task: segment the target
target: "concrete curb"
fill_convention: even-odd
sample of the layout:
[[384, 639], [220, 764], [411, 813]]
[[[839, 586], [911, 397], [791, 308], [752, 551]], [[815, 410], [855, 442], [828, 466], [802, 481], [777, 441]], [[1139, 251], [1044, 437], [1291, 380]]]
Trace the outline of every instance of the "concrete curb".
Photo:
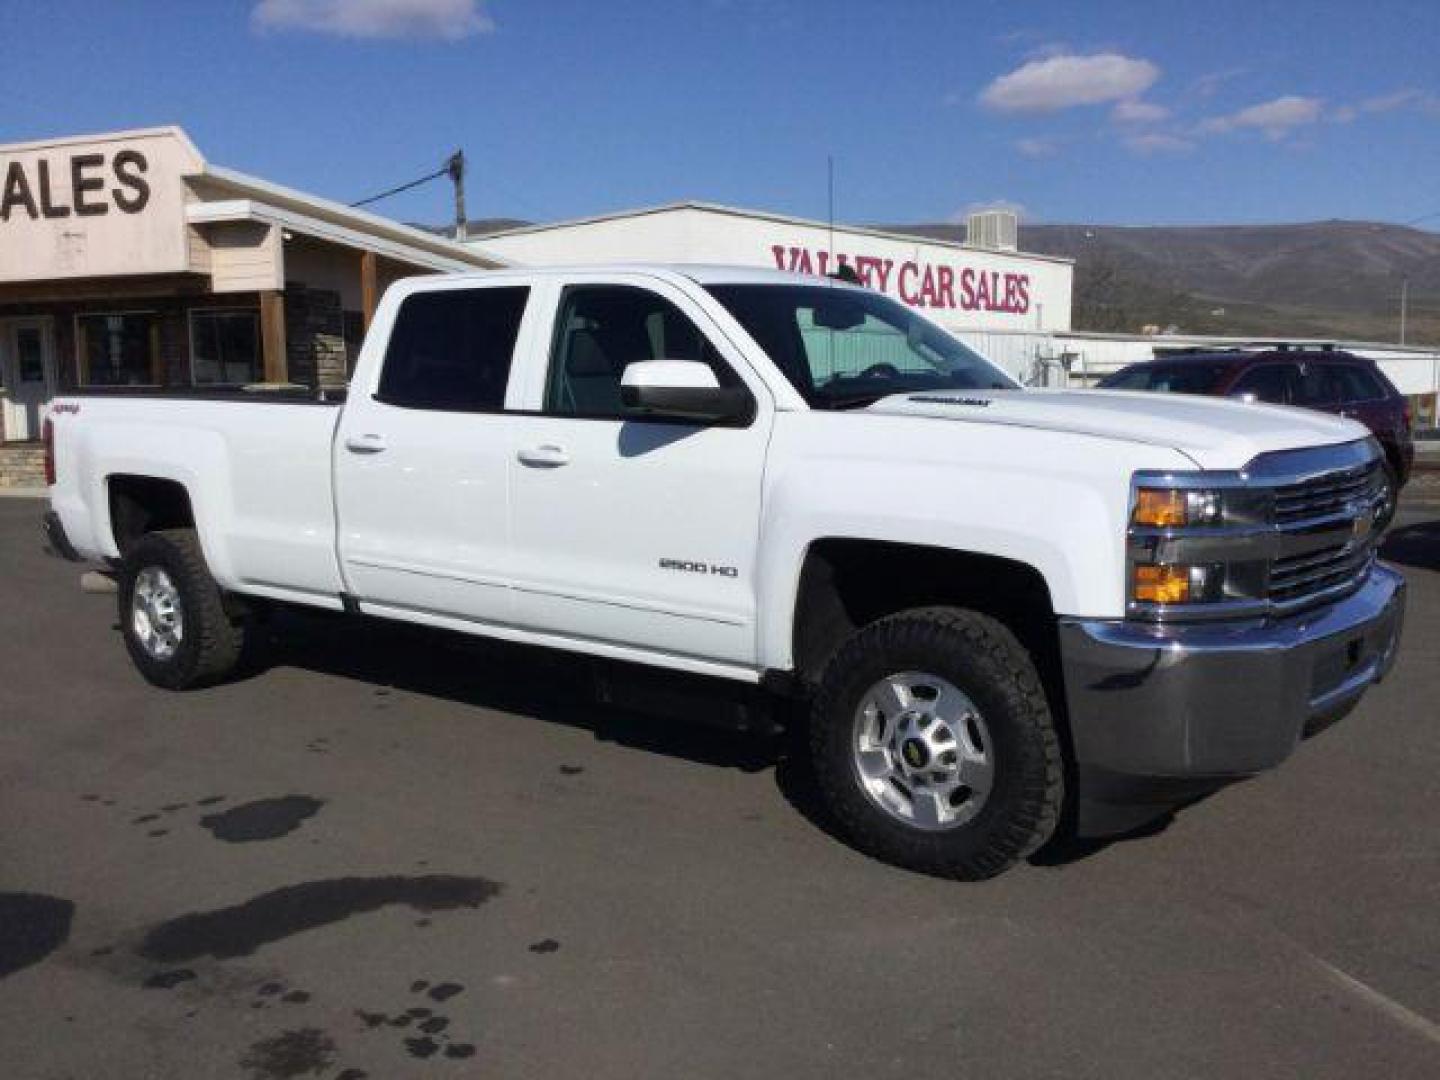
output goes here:
[[48, 497], [48, 489], [44, 487], [22, 487], [8, 488], [0, 487], [0, 498], [23, 498], [42, 499]]

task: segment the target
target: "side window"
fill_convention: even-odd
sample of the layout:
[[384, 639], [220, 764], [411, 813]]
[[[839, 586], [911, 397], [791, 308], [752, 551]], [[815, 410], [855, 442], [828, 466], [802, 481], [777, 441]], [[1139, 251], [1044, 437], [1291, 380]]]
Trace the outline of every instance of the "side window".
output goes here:
[[401, 304], [386, 352], [377, 399], [391, 405], [440, 411], [497, 411], [503, 407], [511, 363], [529, 291], [525, 286], [415, 292]]
[[625, 367], [632, 363], [659, 359], [697, 361], [711, 366], [721, 387], [736, 387], [743, 384], [693, 322], [671, 302], [648, 290], [626, 286], [571, 286], [563, 294], [557, 319], [543, 409], [550, 414], [591, 418], [625, 418], [631, 414], [622, 402], [620, 384]]
[[1313, 408], [1334, 408], [1340, 404], [1338, 384], [1332, 376], [1333, 366], [1313, 363], [1304, 363], [1301, 368], [1301, 374], [1295, 399], [1295, 404]]
[[1266, 364], [1253, 369], [1245, 374], [1234, 386], [1230, 392], [1231, 396], [1252, 395], [1258, 401], [1275, 404], [1289, 404], [1292, 399], [1292, 387], [1295, 375], [1294, 369], [1287, 364]]
[[1359, 366], [1345, 366], [1335, 365], [1331, 369], [1338, 383], [1341, 400], [1345, 403], [1365, 402], [1379, 400], [1387, 396], [1379, 382], [1372, 373]]

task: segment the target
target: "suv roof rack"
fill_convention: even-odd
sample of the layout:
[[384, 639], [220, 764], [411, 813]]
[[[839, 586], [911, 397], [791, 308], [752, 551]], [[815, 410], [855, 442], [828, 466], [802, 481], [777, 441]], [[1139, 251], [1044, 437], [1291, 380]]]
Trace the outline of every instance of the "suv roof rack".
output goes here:
[[1335, 342], [1303, 342], [1297, 343], [1281, 341], [1254, 341], [1245, 343], [1238, 348], [1247, 351], [1297, 352], [1333, 352], [1338, 350]]

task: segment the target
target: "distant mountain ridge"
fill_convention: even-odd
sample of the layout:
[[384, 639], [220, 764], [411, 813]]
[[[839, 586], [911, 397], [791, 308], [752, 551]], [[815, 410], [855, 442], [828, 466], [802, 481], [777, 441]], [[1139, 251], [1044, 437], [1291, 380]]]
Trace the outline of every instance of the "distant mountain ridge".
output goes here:
[[[1115, 226], [1072, 224], [1021, 224], [1020, 250], [1076, 258], [1076, 329], [1135, 330], [1146, 324], [1179, 323], [1182, 329], [1210, 333], [1344, 337], [1383, 341], [1398, 340], [1401, 281], [1408, 280], [1407, 343], [1440, 342], [1440, 233], [1387, 223], [1340, 220], [1289, 224], [1229, 226]], [[963, 241], [964, 225], [921, 224], [886, 228], [915, 235]]]

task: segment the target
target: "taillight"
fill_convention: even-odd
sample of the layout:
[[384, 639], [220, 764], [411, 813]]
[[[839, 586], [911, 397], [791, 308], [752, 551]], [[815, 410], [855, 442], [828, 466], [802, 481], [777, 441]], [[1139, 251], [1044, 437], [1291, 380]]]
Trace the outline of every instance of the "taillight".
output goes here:
[[44, 421], [42, 427], [42, 432], [44, 455], [44, 473], [47, 486], [54, 486], [56, 482], [56, 473], [54, 443], [54, 427], [53, 420], [47, 417]]
[[1407, 398], [1403, 399], [1402, 414], [1404, 429], [1408, 432], [1413, 432], [1413, 417], [1411, 401]]

